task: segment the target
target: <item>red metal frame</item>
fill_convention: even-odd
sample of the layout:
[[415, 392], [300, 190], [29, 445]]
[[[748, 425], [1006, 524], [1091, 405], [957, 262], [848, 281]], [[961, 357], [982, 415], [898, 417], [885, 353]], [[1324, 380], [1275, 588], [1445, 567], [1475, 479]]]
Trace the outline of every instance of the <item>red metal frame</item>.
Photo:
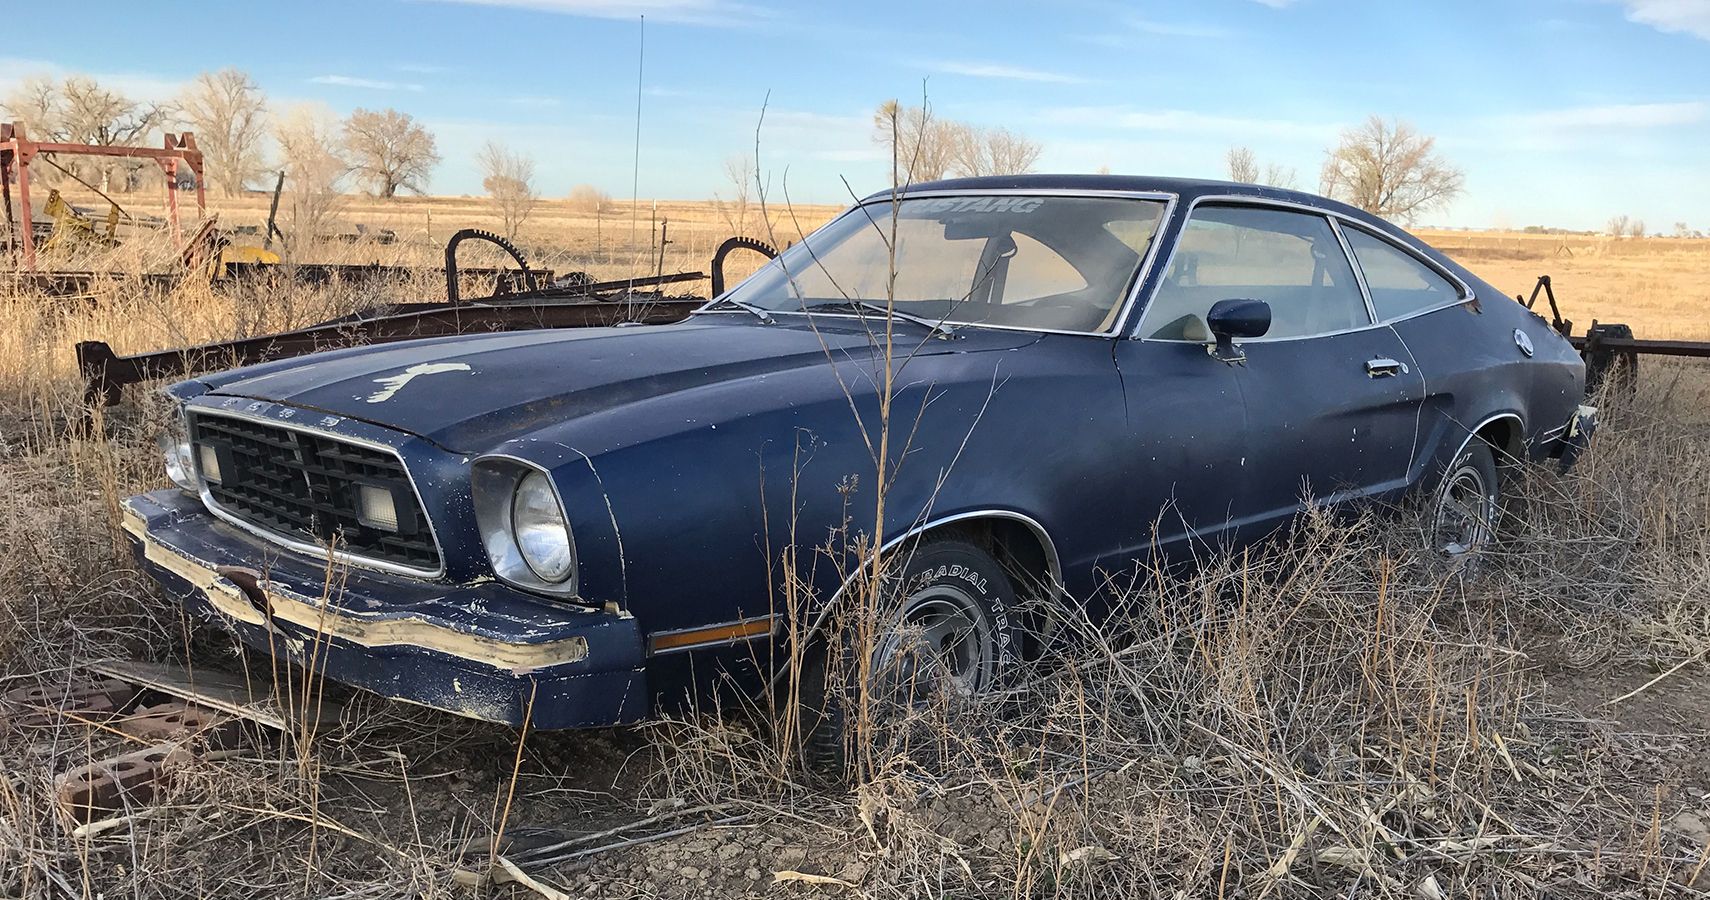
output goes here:
[[21, 123], [0, 123], [0, 187], [8, 221], [11, 217], [10, 184], [15, 170], [19, 192], [22, 226], [19, 230], [25, 271], [35, 272], [34, 238], [29, 183], [29, 164], [38, 153], [154, 159], [165, 170], [167, 206], [174, 244], [182, 241], [178, 215], [177, 178], [180, 164], [187, 165], [195, 177], [198, 215], [205, 217], [206, 209], [202, 155], [191, 132], [164, 134], [163, 149], [125, 146], [108, 146], [32, 141], [28, 139]]

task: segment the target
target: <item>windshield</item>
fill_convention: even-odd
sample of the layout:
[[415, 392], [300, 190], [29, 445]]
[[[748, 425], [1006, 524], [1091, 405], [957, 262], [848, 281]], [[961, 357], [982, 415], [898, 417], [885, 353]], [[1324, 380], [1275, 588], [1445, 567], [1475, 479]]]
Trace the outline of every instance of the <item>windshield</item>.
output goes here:
[[[933, 321], [1092, 332], [1111, 328], [1163, 216], [1164, 204], [1156, 200], [1054, 196], [993, 195], [909, 198], [894, 206], [889, 200], [870, 202], [843, 215], [792, 248], [725, 296], [769, 312], [863, 313], [863, 303], [882, 307], [894, 296], [897, 311]], [[896, 240], [894, 289], [888, 247], [894, 229]]]

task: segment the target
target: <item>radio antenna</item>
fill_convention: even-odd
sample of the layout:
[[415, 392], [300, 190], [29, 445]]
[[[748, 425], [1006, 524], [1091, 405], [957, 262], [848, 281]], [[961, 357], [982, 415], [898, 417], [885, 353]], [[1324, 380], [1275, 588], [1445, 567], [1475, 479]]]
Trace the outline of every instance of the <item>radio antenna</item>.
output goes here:
[[645, 15], [641, 15], [638, 36], [638, 54], [637, 89], [634, 154], [632, 174], [632, 204], [629, 243], [631, 255], [629, 282], [627, 293], [633, 294], [633, 280], [635, 272], [636, 231], [639, 201], [639, 163], [643, 94], [645, 50]]

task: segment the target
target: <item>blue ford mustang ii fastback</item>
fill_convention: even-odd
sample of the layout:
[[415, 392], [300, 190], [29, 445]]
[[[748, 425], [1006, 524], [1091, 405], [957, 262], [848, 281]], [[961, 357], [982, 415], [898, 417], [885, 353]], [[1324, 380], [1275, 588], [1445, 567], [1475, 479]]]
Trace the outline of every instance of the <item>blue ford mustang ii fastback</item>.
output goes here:
[[[339, 682], [480, 719], [546, 728], [601, 726], [646, 718], [704, 696], [717, 683], [760, 692], [778, 673], [782, 635], [824, 623], [856, 565], [834, 565], [814, 547], [907, 547], [891, 585], [892, 621], [968, 692], [994, 685], [1027, 644], [1021, 601], [1097, 603], [1096, 572], [1253, 541], [1286, 526], [1306, 504], [1396, 500], [1414, 492], [1432, 504], [1430, 539], [1447, 555], [1475, 554], [1491, 538], [1511, 462], [1573, 455], [1595, 426], [1577, 353], [1541, 319], [1415, 238], [1369, 214], [1313, 195], [1249, 185], [1151, 178], [1041, 175], [940, 181], [869, 197], [680, 324], [475, 334], [329, 352], [204, 376], [168, 389], [182, 404], [182, 434], [166, 443], [174, 487], [129, 498], [123, 523], [149, 573], [200, 617], [215, 620], [250, 646], [311, 665]], [[888, 359], [892, 386], [883, 527], [875, 522], [880, 410]], [[787, 611], [781, 588], [788, 559], [815, 601]]]

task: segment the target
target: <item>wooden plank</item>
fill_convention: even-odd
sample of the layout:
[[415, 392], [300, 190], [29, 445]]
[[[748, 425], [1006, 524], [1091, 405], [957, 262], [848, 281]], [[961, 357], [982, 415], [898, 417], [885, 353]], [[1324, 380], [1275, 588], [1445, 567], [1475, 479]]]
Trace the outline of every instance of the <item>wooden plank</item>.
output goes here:
[[[271, 693], [271, 684], [248, 682], [240, 675], [218, 670], [203, 668], [192, 670], [184, 666], [131, 660], [108, 660], [87, 664], [90, 670], [262, 725], [281, 732], [289, 731], [305, 717], [300, 714], [288, 716]], [[340, 721], [343, 711], [342, 705], [323, 699], [309, 719], [316, 726]]]

